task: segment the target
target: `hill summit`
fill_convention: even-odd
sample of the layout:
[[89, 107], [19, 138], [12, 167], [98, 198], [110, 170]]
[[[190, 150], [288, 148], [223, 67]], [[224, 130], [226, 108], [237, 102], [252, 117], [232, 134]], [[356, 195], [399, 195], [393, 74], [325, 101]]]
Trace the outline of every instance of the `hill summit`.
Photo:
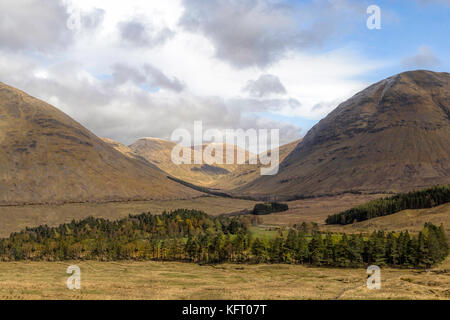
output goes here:
[[112, 147], [58, 109], [10, 86], [0, 83], [0, 205], [74, 202], [188, 198], [201, 194], [167, 179], [167, 175], [155, 166], [142, 159], [134, 159], [126, 156]]
[[313, 127], [281, 164], [279, 173], [274, 176], [261, 177], [235, 190], [235, 192], [254, 196], [271, 194], [283, 198], [298, 198], [306, 196], [327, 195], [349, 192], [366, 192], [370, 193], [401, 192], [433, 185], [450, 183], [450, 74], [419, 70], [402, 73], [388, 78], [372, 85], [341, 104], [326, 117]]

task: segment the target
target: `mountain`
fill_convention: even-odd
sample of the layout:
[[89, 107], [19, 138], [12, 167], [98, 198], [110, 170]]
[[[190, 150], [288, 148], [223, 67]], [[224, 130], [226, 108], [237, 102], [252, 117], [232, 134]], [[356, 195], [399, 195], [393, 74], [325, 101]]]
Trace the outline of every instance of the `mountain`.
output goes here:
[[0, 157], [0, 205], [39, 203], [52, 203], [75, 202], [189, 198], [201, 194], [167, 179], [167, 175], [155, 166], [141, 159], [139, 160], [128, 157], [113, 148], [58, 109], [10, 86], [0, 83]]
[[[260, 177], [260, 168], [263, 167], [259, 161], [257, 165], [241, 165], [229, 174], [220, 178], [214, 185], [217, 189], [232, 190], [248, 183]], [[300, 139], [293, 142], [288, 143], [279, 147], [278, 149], [279, 157], [279, 162], [282, 162], [292, 151], [298, 144], [302, 140]], [[259, 158], [260, 159], [266, 155], [262, 153]], [[270, 157], [271, 150], [269, 154]]]
[[143, 163], [146, 165], [154, 166], [144, 158], [137, 154], [127, 146], [121, 143], [111, 139], [102, 137], [101, 140], [103, 141], [124, 155], [128, 157]]
[[279, 173], [274, 176], [264, 176], [234, 190], [235, 193], [255, 196], [272, 195], [287, 199], [318, 195], [328, 195], [354, 191], [372, 193], [401, 192], [433, 185], [450, 183], [450, 74], [427, 71], [410, 71], [393, 76], [370, 86], [340, 105], [310, 130], [304, 138], [280, 165]]
[[[186, 164], [176, 165], [171, 160], [171, 153], [176, 144], [173, 142], [155, 138], [141, 138], [128, 147], [135, 155], [139, 155], [169, 174], [177, 178], [195, 185], [217, 189], [228, 190], [235, 188], [251, 181], [259, 177], [261, 164], [249, 164], [249, 159], [257, 156], [238, 147], [234, 146], [235, 159], [238, 152], [245, 153], [246, 164], [215, 164], [211, 165], [205, 164]], [[286, 157], [298, 143], [300, 141], [295, 141], [280, 147], [279, 152], [280, 161]], [[223, 144], [224, 163], [227, 144]], [[191, 154], [193, 160], [193, 148], [186, 148]], [[213, 144], [207, 144], [202, 146], [203, 150]], [[125, 153], [127, 149], [122, 149]]]
[[[224, 159], [224, 164], [214, 164], [210, 165], [205, 163], [201, 164], [182, 164], [178, 165], [172, 162], [171, 157], [172, 150], [176, 145], [176, 143], [156, 138], [148, 138], [142, 138], [133, 143], [129, 147], [134, 153], [142, 157], [162, 170], [175, 177], [199, 186], [206, 186], [210, 187], [216, 184], [222, 177], [227, 175], [239, 168], [240, 164], [225, 164], [225, 160], [226, 144], [222, 144]], [[232, 146], [236, 158], [237, 152], [244, 152], [246, 162], [254, 155], [246, 151], [235, 146]], [[191, 159], [194, 159], [194, 147], [184, 149], [191, 154]], [[202, 151], [208, 146], [214, 146], [211, 144], [202, 145]]]

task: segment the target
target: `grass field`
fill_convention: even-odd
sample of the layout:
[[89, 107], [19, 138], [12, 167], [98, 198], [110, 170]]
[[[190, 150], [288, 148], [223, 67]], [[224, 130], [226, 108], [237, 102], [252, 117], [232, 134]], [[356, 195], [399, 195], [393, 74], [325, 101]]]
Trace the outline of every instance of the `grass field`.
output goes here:
[[[138, 214], [144, 212], [160, 213], [164, 210], [172, 210], [182, 208], [202, 210], [211, 215], [216, 215], [235, 212], [245, 209], [251, 210], [257, 202], [248, 200], [235, 199], [212, 196], [205, 196], [194, 199], [186, 200], [165, 200], [95, 203], [72, 203], [57, 205], [0, 206], [0, 237], [7, 237], [12, 232], [20, 231], [27, 227], [33, 227], [45, 224], [53, 226], [69, 222], [73, 219], [77, 220], [82, 219], [90, 215], [115, 220], [131, 214]], [[380, 196], [374, 195], [342, 195], [340, 196], [301, 200], [289, 202], [289, 211], [268, 215], [262, 218], [265, 224], [272, 225], [285, 226], [303, 222], [312, 222], [323, 223], [326, 217], [330, 214], [342, 211], [376, 198]]]
[[[450, 299], [450, 257], [443, 264], [431, 270], [418, 270], [382, 268], [382, 290], [367, 290], [365, 283], [367, 275], [365, 269], [316, 268], [297, 265], [241, 265], [225, 264], [214, 266], [201, 266], [189, 263], [169, 262], [108, 262], [86, 261], [60, 262], [0, 262], [0, 299], [249, 299]], [[212, 215], [234, 212], [254, 206], [255, 202], [215, 197], [202, 197], [192, 200], [70, 204], [51, 206], [0, 207], [0, 236], [7, 236], [10, 232], [20, 230], [25, 227], [44, 223], [54, 225], [92, 215], [116, 220], [131, 213], [149, 211], [155, 213], [178, 208], [194, 208], [203, 210]], [[304, 222], [317, 222], [322, 230], [350, 232], [366, 232], [374, 229], [418, 231], [427, 220], [439, 225], [442, 221], [449, 232], [450, 203], [430, 209], [406, 210], [395, 214], [345, 226], [324, 226], [324, 219], [328, 215], [367, 201], [378, 196], [368, 196], [342, 195], [344, 196], [293, 201], [289, 203], [290, 209], [286, 212], [262, 216], [265, 225], [252, 228], [252, 232], [260, 238], [274, 237], [282, 226], [286, 233], [289, 225]], [[65, 283], [68, 276], [65, 272], [67, 267], [73, 264], [79, 265], [82, 273], [82, 290], [68, 291]]]
[[427, 221], [439, 226], [442, 222], [447, 234], [450, 235], [450, 203], [447, 203], [433, 208], [409, 210], [404, 210], [394, 214], [354, 223], [349, 225], [342, 226], [338, 225], [321, 226], [323, 230], [351, 233], [358, 232], [370, 232], [374, 230], [399, 231], [409, 230], [409, 232], [416, 233], [420, 231]]
[[38, 205], [16, 206], [0, 206], [0, 237], [7, 237], [12, 232], [22, 231], [25, 227], [33, 227], [45, 224], [52, 226], [70, 222], [73, 219], [77, 220], [85, 218], [91, 215], [96, 217], [100, 217], [115, 220], [133, 214], [138, 214], [144, 212], [150, 212], [158, 214], [165, 210], [173, 210], [181, 208], [194, 209], [202, 210], [211, 215], [215, 215], [234, 212], [246, 209], [252, 209], [256, 202], [252, 201], [211, 196], [206, 196], [188, 200], [164, 200], [142, 201], [98, 203], [71, 203], [59, 205]]
[[319, 224], [324, 224], [325, 219], [331, 214], [337, 213], [367, 202], [385, 196], [381, 194], [361, 195], [353, 194], [345, 194], [343, 195], [306, 199], [287, 202], [289, 207], [288, 211], [270, 214], [270, 215], [263, 216], [264, 223], [271, 225], [287, 225], [300, 224], [303, 222], [315, 222]]
[[[7, 237], [10, 233], [22, 230], [26, 227], [31, 227], [43, 224], [53, 226], [69, 222], [73, 219], [82, 219], [90, 215], [115, 220], [131, 214], [137, 214], [149, 211], [156, 214], [160, 213], [164, 210], [172, 210], [180, 208], [197, 209], [202, 210], [211, 215], [237, 212], [244, 209], [252, 209], [257, 202], [248, 200], [234, 199], [211, 196], [206, 196], [189, 200], [161, 201], [143, 201], [96, 203], [75, 203], [59, 205], [0, 206], [0, 237]], [[305, 222], [317, 222], [322, 230], [356, 233], [370, 231], [378, 229], [387, 230], [408, 230], [414, 232], [421, 230], [425, 222], [431, 222], [437, 225], [443, 222], [448, 234], [450, 235], [450, 203], [430, 209], [407, 210], [391, 215], [343, 226], [336, 225], [326, 226], [324, 222], [327, 216], [383, 196], [384, 195], [354, 195], [348, 194], [339, 196], [300, 200], [288, 202], [289, 207], [288, 211], [261, 216], [264, 225], [276, 227], [288, 226]]]
[[[201, 266], [189, 263], [165, 262], [18, 262], [0, 263], [0, 299], [180, 299], [450, 299], [450, 259], [443, 264], [429, 271], [382, 268], [381, 272], [382, 286], [380, 290], [369, 290], [366, 286], [366, 269], [350, 269], [316, 268], [297, 265], [238, 265], [226, 264], [214, 266]], [[77, 264], [81, 269], [81, 290], [67, 290], [66, 285], [67, 276], [66, 268], [72, 264]]]

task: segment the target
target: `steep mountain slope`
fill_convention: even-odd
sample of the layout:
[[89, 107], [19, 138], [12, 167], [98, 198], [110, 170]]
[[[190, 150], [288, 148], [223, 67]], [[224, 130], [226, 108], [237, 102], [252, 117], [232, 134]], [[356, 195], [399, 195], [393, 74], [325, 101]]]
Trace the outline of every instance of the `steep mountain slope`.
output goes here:
[[114, 149], [65, 114], [54, 107], [30, 96], [19, 90], [0, 83], [0, 204], [49, 203], [96, 201], [112, 201], [138, 199], [167, 199], [193, 197], [199, 193], [168, 180], [166, 174], [153, 165], [127, 157]]
[[102, 137], [101, 140], [109, 145], [124, 155], [128, 157], [136, 160], [150, 166], [154, 167], [154, 165], [153, 165], [144, 158], [137, 154], [127, 146], [121, 143], [111, 139]]
[[278, 175], [262, 177], [234, 191], [238, 193], [256, 196], [271, 194], [286, 198], [293, 198], [314, 195], [333, 194], [350, 191], [371, 192], [402, 192], [431, 185], [450, 184], [450, 74], [425, 71], [412, 71], [396, 75], [372, 85], [339, 106], [310, 130], [304, 138], [282, 163]]
[[[246, 184], [260, 177], [260, 169], [262, 166], [260, 162], [256, 165], [242, 165], [237, 168], [229, 174], [222, 177], [214, 183], [214, 187], [219, 189], [230, 190], [237, 188]], [[302, 139], [282, 145], [278, 148], [279, 158], [280, 163], [287, 157], [298, 144]]]

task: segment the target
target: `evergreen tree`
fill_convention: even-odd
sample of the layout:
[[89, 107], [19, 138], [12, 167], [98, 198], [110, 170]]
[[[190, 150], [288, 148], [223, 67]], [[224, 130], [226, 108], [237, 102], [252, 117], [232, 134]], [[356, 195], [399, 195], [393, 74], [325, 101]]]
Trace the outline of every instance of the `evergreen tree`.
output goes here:
[[323, 257], [324, 247], [322, 237], [323, 236], [319, 233], [317, 232], [313, 234], [313, 238], [312, 239], [309, 243], [308, 252], [309, 250], [309, 260], [311, 264], [316, 265], [321, 265], [323, 261]]
[[296, 261], [297, 261], [303, 264], [303, 263], [307, 263], [309, 260], [309, 253], [308, 242], [306, 237], [306, 233], [302, 232], [304, 231], [299, 231], [297, 239], [297, 250], [295, 256]]

